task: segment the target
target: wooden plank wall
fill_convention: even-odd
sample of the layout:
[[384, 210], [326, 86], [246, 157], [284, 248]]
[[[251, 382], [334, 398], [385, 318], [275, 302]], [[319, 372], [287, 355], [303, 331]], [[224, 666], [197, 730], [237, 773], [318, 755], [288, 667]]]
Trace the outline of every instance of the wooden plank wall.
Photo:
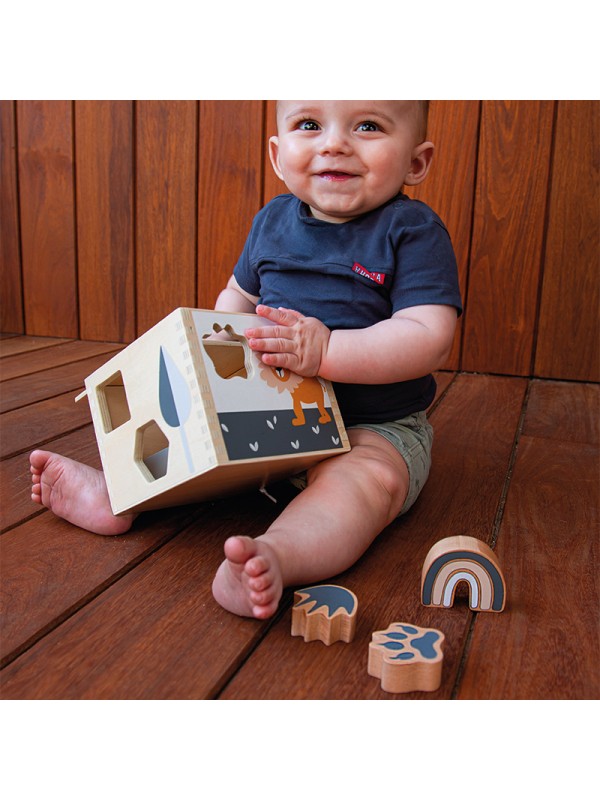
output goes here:
[[[231, 272], [254, 215], [267, 200], [285, 189], [273, 174], [266, 153], [266, 140], [274, 131], [273, 101], [0, 101], [0, 255], [2, 267], [1, 331], [127, 343], [178, 306], [210, 307]], [[465, 308], [448, 368], [468, 371], [586, 381], [600, 381], [598, 321], [599, 101], [434, 101], [431, 106], [430, 137], [438, 146], [432, 174], [413, 194], [431, 204], [448, 223], [458, 257]]]

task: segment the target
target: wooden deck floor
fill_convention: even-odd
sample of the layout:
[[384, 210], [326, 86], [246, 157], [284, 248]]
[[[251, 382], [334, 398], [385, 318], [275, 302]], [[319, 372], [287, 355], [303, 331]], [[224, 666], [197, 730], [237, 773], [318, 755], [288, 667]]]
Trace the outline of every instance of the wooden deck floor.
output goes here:
[[[29, 501], [28, 451], [40, 445], [99, 467], [87, 404], [72, 402], [84, 379], [120, 345], [5, 335], [0, 341], [1, 413], [1, 580], [2, 584], [1, 679], [3, 699], [427, 699], [600, 699], [599, 663], [598, 504], [599, 386], [483, 375], [440, 373], [438, 395], [430, 413], [436, 432], [433, 473], [418, 503], [406, 517], [390, 526], [353, 568], [335, 579], [359, 596], [359, 617], [354, 643], [326, 645], [290, 636], [292, 592], [286, 594], [277, 618], [267, 622], [235, 618], [213, 602], [210, 586], [226, 537], [234, 532], [258, 536], [290, 495], [287, 487], [275, 487], [279, 507], [259, 493], [142, 515], [129, 535], [104, 538], [75, 529]], [[472, 613], [465, 600], [444, 611], [421, 606], [419, 599], [420, 572], [425, 555], [436, 540], [461, 533], [489, 542], [501, 560], [507, 584], [508, 604], [503, 614]], [[366, 671], [370, 634], [395, 620], [441, 629], [447, 637], [442, 685], [434, 694], [387, 695]]]

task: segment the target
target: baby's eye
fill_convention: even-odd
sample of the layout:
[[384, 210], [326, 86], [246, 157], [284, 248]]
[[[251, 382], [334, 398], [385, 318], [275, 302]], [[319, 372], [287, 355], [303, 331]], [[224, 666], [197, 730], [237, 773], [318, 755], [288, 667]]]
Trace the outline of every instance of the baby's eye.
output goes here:
[[364, 121], [358, 125], [357, 130], [363, 132], [374, 132], [380, 130], [379, 126], [377, 123], [370, 121]]
[[318, 123], [311, 119], [301, 120], [298, 124], [298, 129], [306, 131], [316, 131], [320, 129]]

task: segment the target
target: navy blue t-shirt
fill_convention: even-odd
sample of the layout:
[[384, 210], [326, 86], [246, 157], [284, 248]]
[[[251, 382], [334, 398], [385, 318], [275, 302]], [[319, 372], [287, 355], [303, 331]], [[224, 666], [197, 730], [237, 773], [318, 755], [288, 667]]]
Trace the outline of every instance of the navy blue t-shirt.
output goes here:
[[[257, 214], [234, 274], [241, 288], [268, 306], [291, 308], [307, 316], [316, 317], [331, 329], [362, 329], [389, 318], [398, 310], [417, 305], [440, 304], [455, 306], [459, 315], [462, 311], [455, 257], [447, 230], [435, 213], [425, 204], [400, 194], [381, 207], [345, 223], [329, 223], [312, 217], [307, 206], [291, 194], [277, 196]], [[346, 425], [394, 420], [427, 408], [435, 396], [435, 383], [432, 375], [420, 379], [382, 385], [334, 383], [334, 390]]]

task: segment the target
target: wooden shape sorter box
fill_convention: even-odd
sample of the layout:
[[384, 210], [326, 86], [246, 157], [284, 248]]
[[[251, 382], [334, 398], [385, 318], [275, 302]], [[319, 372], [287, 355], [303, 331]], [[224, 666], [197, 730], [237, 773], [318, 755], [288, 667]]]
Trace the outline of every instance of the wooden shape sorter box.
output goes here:
[[251, 351], [243, 334], [247, 327], [271, 324], [255, 315], [178, 308], [84, 380], [86, 389], [77, 399], [87, 395], [112, 507], [115, 514], [188, 503], [252, 488], [301, 471], [323, 459], [351, 449], [331, 384], [321, 379], [301, 377], [286, 370], [268, 367]]

